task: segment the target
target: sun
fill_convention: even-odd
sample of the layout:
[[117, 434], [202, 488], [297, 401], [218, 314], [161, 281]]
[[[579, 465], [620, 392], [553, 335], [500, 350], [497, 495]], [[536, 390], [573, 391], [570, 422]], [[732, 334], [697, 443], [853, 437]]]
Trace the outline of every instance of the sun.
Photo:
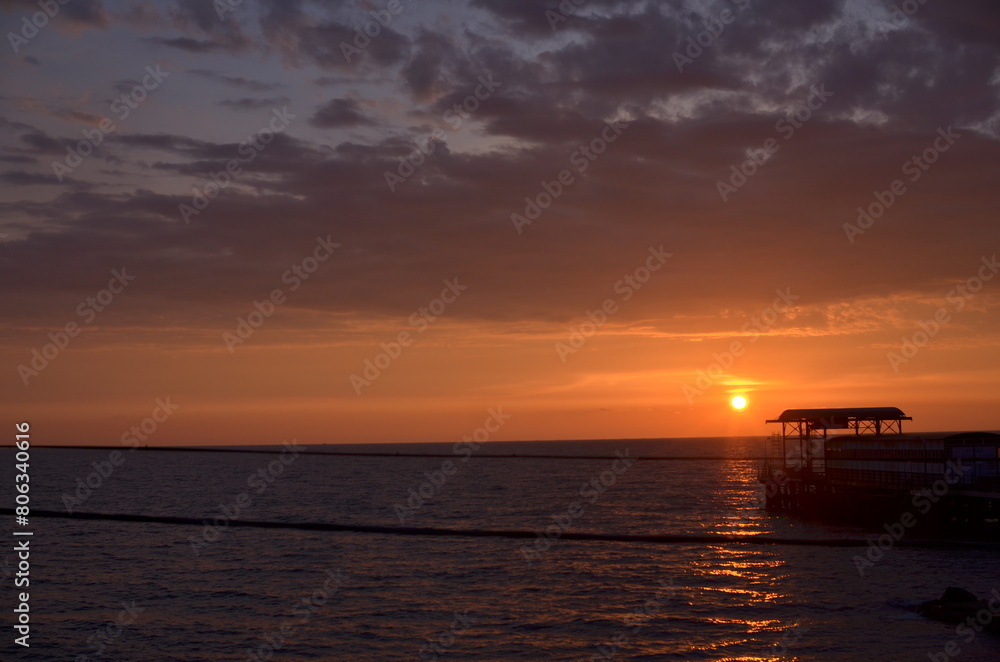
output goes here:
[[740, 395], [735, 395], [731, 400], [731, 405], [734, 409], [739, 410], [743, 410], [747, 406], [748, 402], [744, 396]]

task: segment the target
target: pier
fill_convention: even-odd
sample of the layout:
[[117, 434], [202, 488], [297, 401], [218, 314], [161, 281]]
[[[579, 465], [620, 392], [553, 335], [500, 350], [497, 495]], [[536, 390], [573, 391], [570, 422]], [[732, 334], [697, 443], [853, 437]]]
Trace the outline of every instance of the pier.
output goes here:
[[782, 426], [766, 441], [765, 458], [759, 469], [758, 480], [766, 486], [766, 508], [771, 511], [822, 520], [873, 524], [898, 519], [903, 513], [911, 513], [917, 527], [926, 531], [1000, 532], [1000, 434], [993, 432], [955, 432], [903, 433], [903, 421], [913, 420], [896, 407], [868, 407], [864, 408], [790, 409], [766, 423]]

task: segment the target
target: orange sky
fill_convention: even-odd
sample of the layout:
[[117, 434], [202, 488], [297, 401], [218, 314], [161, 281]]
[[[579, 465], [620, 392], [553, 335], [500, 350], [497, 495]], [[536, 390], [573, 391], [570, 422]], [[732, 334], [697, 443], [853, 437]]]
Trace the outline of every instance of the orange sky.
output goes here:
[[[554, 345], [568, 337], [564, 326], [500, 329], [484, 325], [444, 323], [414, 340], [359, 397], [344, 373], [363, 374], [364, 358], [374, 357], [381, 338], [394, 337], [401, 325], [386, 324], [370, 343], [292, 345], [283, 343], [289, 331], [261, 329], [260, 343], [229, 353], [223, 346], [171, 346], [127, 342], [105, 346], [81, 336], [26, 388], [13, 389], [4, 407], [9, 418], [33, 421], [37, 443], [117, 443], [122, 433], [151, 415], [158, 397], [178, 407], [151, 435], [149, 444], [273, 443], [292, 436], [304, 443], [451, 441], [472, 433], [495, 408], [510, 416], [491, 440], [747, 435], [765, 434], [764, 420], [791, 406], [899, 406], [915, 419], [908, 429], [998, 428], [991, 406], [997, 371], [978, 365], [984, 352], [957, 333], [937, 339], [893, 374], [885, 354], [895, 335], [886, 331], [824, 336], [812, 333], [785, 317], [757, 341], [738, 333], [713, 337], [675, 337], [638, 324], [607, 324], [562, 364]], [[718, 379], [698, 382], [698, 373], [721, 361], [733, 342], [744, 343], [744, 351]], [[736, 413], [727, 402], [736, 393], [747, 395], [749, 408]], [[689, 404], [683, 385], [709, 386]]]

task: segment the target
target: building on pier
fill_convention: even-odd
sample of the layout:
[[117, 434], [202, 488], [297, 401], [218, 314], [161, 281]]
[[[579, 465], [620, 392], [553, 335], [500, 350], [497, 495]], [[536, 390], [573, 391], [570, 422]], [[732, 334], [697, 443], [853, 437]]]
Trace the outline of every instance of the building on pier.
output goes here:
[[925, 528], [1000, 529], [1000, 434], [993, 432], [957, 432], [903, 433], [902, 423], [913, 419], [894, 407], [820, 409], [789, 409], [768, 424], [780, 424], [782, 429], [767, 440], [765, 459], [759, 470], [759, 479], [766, 487], [767, 509], [816, 518], [855, 521], [896, 520], [905, 511], [912, 511]]

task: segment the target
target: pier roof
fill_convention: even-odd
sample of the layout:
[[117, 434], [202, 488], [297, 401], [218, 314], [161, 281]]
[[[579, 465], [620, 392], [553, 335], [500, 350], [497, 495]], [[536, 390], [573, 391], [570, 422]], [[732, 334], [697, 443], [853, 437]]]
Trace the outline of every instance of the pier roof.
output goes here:
[[859, 408], [827, 408], [789, 409], [782, 412], [780, 416], [776, 419], [765, 421], [769, 423], [806, 422], [821, 422], [857, 420], [873, 421], [878, 420], [912, 420], [912, 418], [905, 415], [898, 407], [861, 407]]

